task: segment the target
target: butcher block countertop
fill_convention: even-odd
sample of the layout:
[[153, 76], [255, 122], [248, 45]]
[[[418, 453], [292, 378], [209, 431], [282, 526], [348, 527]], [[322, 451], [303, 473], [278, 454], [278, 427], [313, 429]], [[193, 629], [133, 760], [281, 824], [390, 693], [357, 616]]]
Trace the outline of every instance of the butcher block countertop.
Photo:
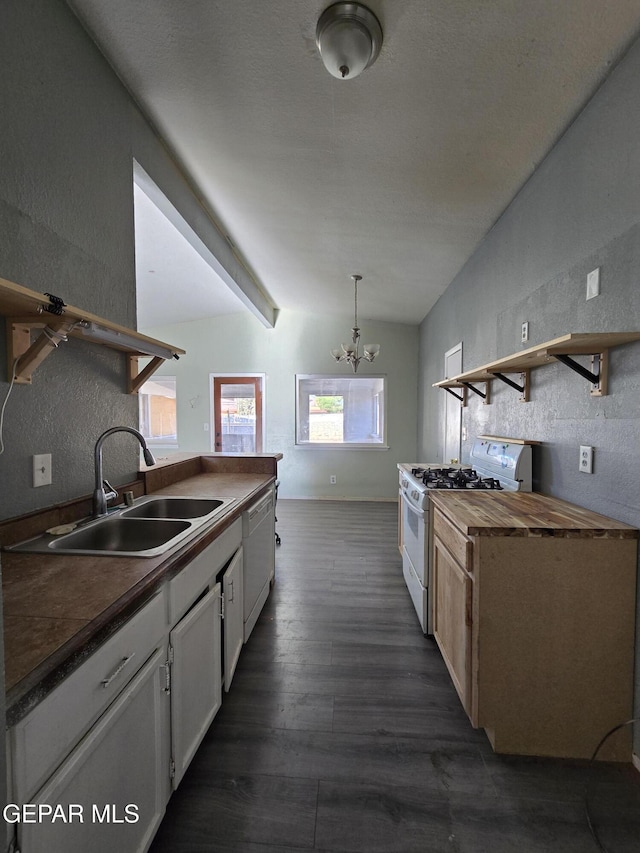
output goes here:
[[257, 473], [244, 473], [252, 466], [249, 456], [239, 457], [240, 472], [227, 471], [233, 463], [192, 454], [188, 458], [189, 469], [177, 465], [172, 473], [165, 462], [143, 472], [147, 485], [147, 493], [170, 495], [232, 497], [236, 499], [227, 512], [193, 539], [154, 558], [20, 553], [6, 551], [2, 553], [2, 579], [4, 602], [5, 675], [8, 726], [18, 721], [146, 602], [163, 582], [178, 572], [228, 527], [275, 479], [277, 454], [255, 458]]
[[430, 490], [429, 495], [432, 505], [442, 511], [466, 536], [503, 536], [629, 539], [638, 539], [639, 532], [636, 528], [557, 498], [534, 492], [485, 491], [461, 490]]

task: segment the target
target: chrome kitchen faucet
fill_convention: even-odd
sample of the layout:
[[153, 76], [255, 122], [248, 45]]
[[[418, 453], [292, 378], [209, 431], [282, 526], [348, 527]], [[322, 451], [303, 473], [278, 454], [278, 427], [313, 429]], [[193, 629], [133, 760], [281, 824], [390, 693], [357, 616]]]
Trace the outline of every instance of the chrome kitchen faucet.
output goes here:
[[95, 489], [93, 495], [93, 517], [97, 518], [107, 514], [107, 501], [117, 496], [117, 491], [103, 477], [102, 448], [104, 441], [109, 435], [119, 432], [127, 432], [133, 434], [138, 440], [142, 448], [145, 462], [147, 466], [155, 465], [155, 460], [151, 452], [148, 448], [145, 439], [141, 433], [134, 428], [124, 426], [109, 428], [97, 440], [94, 451], [95, 473]]

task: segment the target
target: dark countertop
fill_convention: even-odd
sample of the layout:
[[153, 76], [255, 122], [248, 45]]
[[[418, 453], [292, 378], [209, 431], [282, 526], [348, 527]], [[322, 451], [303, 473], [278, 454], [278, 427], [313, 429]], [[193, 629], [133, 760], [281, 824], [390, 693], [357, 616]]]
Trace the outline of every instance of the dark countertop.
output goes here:
[[198, 473], [164, 487], [153, 489], [153, 494], [232, 497], [238, 500], [209, 527], [205, 527], [195, 539], [153, 558], [102, 556], [39, 554], [2, 552], [2, 576], [4, 604], [5, 679], [7, 695], [7, 725], [13, 725], [82, 662], [148, 600], [162, 583], [179, 571], [228, 527], [276, 478], [273, 473]]

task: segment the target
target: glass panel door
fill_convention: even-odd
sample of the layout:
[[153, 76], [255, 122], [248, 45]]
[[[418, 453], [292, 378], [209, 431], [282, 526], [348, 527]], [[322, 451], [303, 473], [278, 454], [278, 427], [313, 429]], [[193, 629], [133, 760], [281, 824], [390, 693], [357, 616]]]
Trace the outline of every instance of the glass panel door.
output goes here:
[[214, 451], [219, 452], [262, 452], [262, 377], [214, 377], [214, 416], [215, 434]]

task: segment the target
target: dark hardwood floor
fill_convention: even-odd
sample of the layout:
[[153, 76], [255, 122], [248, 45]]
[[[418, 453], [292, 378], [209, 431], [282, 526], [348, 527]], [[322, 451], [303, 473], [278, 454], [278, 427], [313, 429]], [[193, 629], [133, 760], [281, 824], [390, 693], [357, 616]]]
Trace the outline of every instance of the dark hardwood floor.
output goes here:
[[282, 545], [276, 551], [276, 585], [241, 656], [232, 687], [177, 792], [172, 797], [151, 853], [262, 853], [316, 851], [352, 853], [598, 853], [585, 816], [585, 790], [594, 822], [607, 853], [640, 852], [640, 775], [630, 767], [494, 755], [484, 733], [473, 729], [464, 713], [435, 642], [423, 636], [404, 583], [397, 546], [397, 509], [394, 503], [278, 501], [277, 512]]

